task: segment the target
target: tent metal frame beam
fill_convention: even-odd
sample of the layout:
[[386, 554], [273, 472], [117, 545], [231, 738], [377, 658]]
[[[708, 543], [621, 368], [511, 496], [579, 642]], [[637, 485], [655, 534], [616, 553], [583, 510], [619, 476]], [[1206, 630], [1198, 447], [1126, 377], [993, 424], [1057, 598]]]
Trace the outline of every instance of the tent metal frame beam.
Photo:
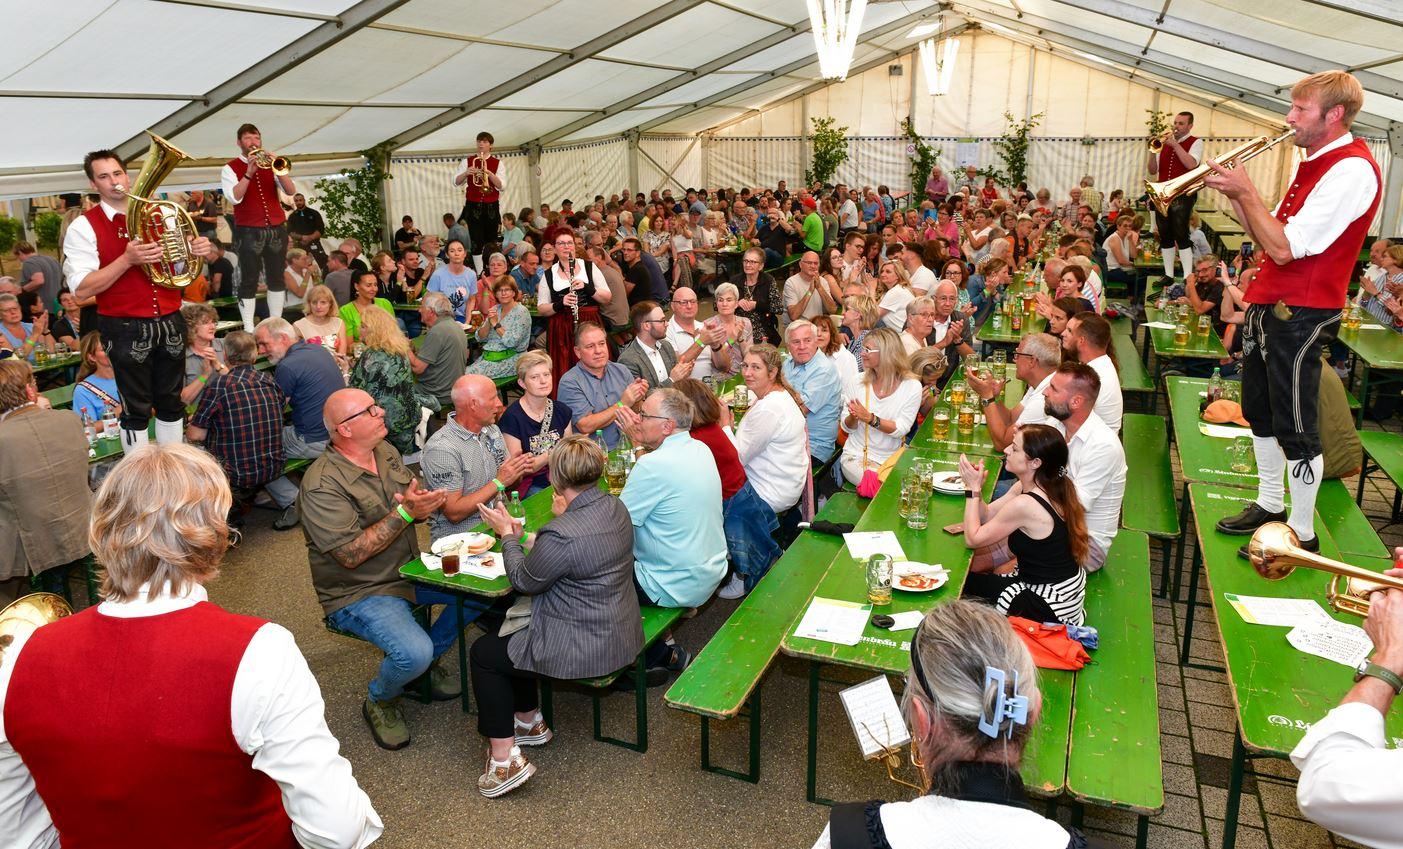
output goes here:
[[1307, 3], [1348, 13], [1376, 21], [1395, 25], [1399, 24], [1398, 8], [1395, 0], [1305, 0]]
[[37, 90], [0, 90], [0, 98], [79, 99], [122, 100], [155, 100], [198, 101], [204, 98], [204, 94], [183, 94], [136, 92], [53, 91]]
[[[1276, 122], [1284, 124], [1284, 113], [1290, 108], [1289, 99], [1280, 97], [1270, 85], [1206, 68], [1184, 59], [1157, 51], [1147, 50], [1106, 37], [1099, 37], [1094, 41], [1083, 40], [1072, 28], [1044, 18], [1026, 14], [1018, 19], [1003, 16], [1005, 9], [984, 0], [955, 0], [956, 8], [991, 21], [1006, 29], [1051, 42], [1123, 65], [1143, 70], [1148, 74], [1212, 95], [1279, 115]], [[1355, 122], [1361, 127], [1382, 134], [1389, 125], [1388, 119], [1362, 112]], [[1252, 120], [1263, 121], [1259, 115]]]
[[[270, 81], [289, 69], [307, 60], [348, 37], [389, 12], [403, 5], [408, 0], [361, 0], [334, 20], [325, 22], [260, 62], [221, 84], [197, 101], [185, 106], [155, 124], [150, 131], [167, 138], [171, 138]], [[116, 147], [119, 155], [129, 158], [144, 150], [148, 142], [145, 133], [139, 133]]]
[[806, 20], [799, 24], [791, 25], [738, 49], [718, 57], [694, 69], [611, 104], [585, 117], [540, 136], [536, 142], [545, 145], [574, 134], [610, 117], [742, 60], [760, 51], [787, 41], [796, 36], [811, 31], [811, 23]]
[[614, 46], [646, 30], [701, 4], [705, 0], [671, 0], [666, 3], [567, 52], [551, 59], [515, 78], [401, 132], [383, 141], [393, 150], [398, 150], [481, 109], [506, 98], [566, 69], [580, 61], [593, 58]]
[[[753, 79], [716, 94], [701, 99], [694, 103], [671, 111], [641, 124], [638, 129], [643, 132], [689, 114], [699, 109], [717, 105], [726, 106], [723, 102], [780, 77], [787, 76], [800, 69], [817, 64], [815, 57], [807, 57], [758, 76]], [[942, 4], [912, 16], [905, 17], [873, 29], [859, 40], [859, 45], [866, 45], [935, 16], [949, 11], [949, 4]], [[854, 76], [891, 58], [893, 54], [889, 51], [875, 64], [867, 63], [861, 66], [862, 70], [850, 69], [849, 76]], [[802, 91], [817, 90], [832, 84], [833, 80], [819, 80]], [[953, 37], [973, 26], [966, 22], [948, 32], [946, 37]], [[774, 104], [766, 104], [754, 111], [762, 111]], [[785, 103], [794, 96], [790, 95], [785, 97]], [[745, 110], [749, 107], [734, 107]]]
[[[1108, 16], [1193, 42], [1309, 74], [1339, 68], [1338, 64], [1271, 43], [1249, 38], [1190, 20], [1163, 15], [1122, 0], [1055, 0], [1060, 4], [1085, 11]], [[1361, 70], [1356, 76], [1364, 89], [1395, 98], [1403, 98], [1403, 81]]]

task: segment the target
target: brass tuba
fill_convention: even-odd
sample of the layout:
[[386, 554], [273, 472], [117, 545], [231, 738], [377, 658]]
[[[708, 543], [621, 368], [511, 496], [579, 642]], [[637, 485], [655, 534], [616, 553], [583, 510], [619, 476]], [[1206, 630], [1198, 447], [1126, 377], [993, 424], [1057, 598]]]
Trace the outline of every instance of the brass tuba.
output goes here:
[[38, 628], [72, 614], [72, 609], [62, 596], [45, 592], [39, 592], [24, 596], [13, 602], [0, 611], [0, 659], [17, 638], [28, 635]]
[[1403, 579], [1385, 575], [1360, 567], [1323, 557], [1300, 548], [1297, 534], [1286, 523], [1270, 522], [1257, 529], [1248, 544], [1249, 559], [1259, 576], [1274, 581], [1284, 579], [1299, 565], [1332, 573], [1327, 599], [1331, 607], [1338, 612], [1365, 617], [1369, 614], [1371, 593], [1391, 589], [1403, 590]]
[[291, 163], [289, 158], [272, 154], [262, 148], [254, 148], [248, 152], [247, 158], [260, 168], [269, 170], [278, 176], [286, 175], [290, 171]]
[[[1213, 170], [1205, 163], [1200, 163], [1197, 167], [1175, 178], [1158, 182], [1146, 181], [1145, 185], [1146, 193], [1160, 214], [1165, 215], [1171, 202], [1181, 196], [1199, 191], [1204, 185], [1204, 178]], [[1230, 169], [1253, 158], [1294, 135], [1295, 129], [1289, 129], [1280, 135], [1269, 140], [1264, 136], [1260, 136], [1222, 154], [1217, 159], [1221, 167]]]
[[203, 272], [204, 261], [192, 253], [189, 242], [199, 236], [192, 217], [182, 206], [173, 202], [149, 197], [160, 183], [188, 156], [164, 139], [148, 131], [151, 141], [141, 171], [128, 191], [127, 228], [130, 238], [159, 244], [162, 249], [161, 259], [142, 268], [154, 284], [169, 288], [183, 288], [194, 282]]

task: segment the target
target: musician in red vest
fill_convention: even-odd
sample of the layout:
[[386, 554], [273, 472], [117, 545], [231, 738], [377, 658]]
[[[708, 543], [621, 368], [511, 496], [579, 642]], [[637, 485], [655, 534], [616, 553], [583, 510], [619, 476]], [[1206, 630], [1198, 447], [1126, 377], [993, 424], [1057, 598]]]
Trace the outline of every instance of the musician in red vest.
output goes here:
[[[1307, 76], [1292, 88], [1287, 123], [1295, 131], [1294, 144], [1306, 151], [1276, 209], [1269, 210], [1243, 168], [1226, 168], [1211, 160], [1206, 185], [1228, 196], [1238, 219], [1263, 256], [1258, 274], [1244, 296], [1247, 306], [1243, 327], [1243, 413], [1251, 424], [1259, 477], [1258, 496], [1240, 514], [1221, 520], [1216, 527], [1226, 534], [1249, 535], [1267, 521], [1287, 521], [1308, 551], [1319, 550], [1313, 525], [1314, 507], [1322, 476], [1322, 451], [1317, 429], [1317, 407], [1322, 348], [1336, 339], [1354, 265], [1381, 198], [1381, 172], [1363, 140], [1350, 134], [1351, 123], [1363, 105], [1363, 88], [1352, 75], [1338, 70]], [[1288, 482], [1292, 504], [1288, 519], [1285, 509], [1283, 478]]]
[[480, 132], [476, 138], [477, 153], [463, 160], [460, 172], [454, 178], [454, 186], [465, 186], [465, 203], [459, 218], [468, 225], [472, 248], [482, 254], [482, 269], [486, 268], [488, 257], [486, 249], [499, 240], [501, 223], [499, 200], [504, 187], [499, 159], [491, 154], [494, 138], [489, 132]]
[[320, 689], [289, 631], [256, 617], [232, 614], [209, 602], [205, 585], [215, 578], [228, 544], [229, 485], [217, 461], [192, 445], [146, 446], [116, 466], [96, 494], [88, 537], [93, 553], [106, 568], [102, 603], [19, 636], [0, 656], [0, 811], [0, 847], [179, 849], [198, 847], [359, 849], [378, 839], [383, 825], [326, 725]]
[[260, 167], [247, 157], [250, 152], [263, 146], [260, 132], [255, 125], [246, 123], [237, 128], [236, 137], [240, 155], [227, 163], [220, 174], [223, 191], [233, 204], [234, 214], [233, 238], [239, 269], [239, 308], [246, 332], [254, 332], [257, 284], [261, 270], [266, 287], [269, 317], [282, 316], [286, 295], [284, 275], [288, 242], [287, 220], [278, 191], [294, 196], [296, 188], [289, 174], [276, 175], [269, 169]]
[[[1173, 130], [1162, 138], [1163, 145], [1158, 153], [1150, 152], [1148, 160], [1147, 171], [1158, 181], [1170, 180], [1198, 167], [1203, 157], [1203, 141], [1191, 134], [1195, 116], [1186, 110], [1173, 117]], [[1179, 196], [1169, 206], [1166, 214], [1156, 213], [1156, 226], [1159, 236], [1167, 286], [1174, 278], [1176, 256], [1181, 261], [1187, 286], [1194, 264], [1189, 222], [1196, 199], [1196, 193]]]
[[[111, 361], [123, 404], [121, 424], [122, 448], [126, 453], [148, 441], [148, 426], [154, 410], [157, 443], [182, 442], [184, 407], [179, 395], [184, 384], [186, 325], [181, 316], [181, 290], [154, 285], [142, 267], [162, 258], [161, 245], [130, 238], [126, 214], [130, 179], [122, 159], [110, 149], [91, 152], [84, 158], [84, 171], [101, 200], [71, 223], [64, 242], [66, 280], [80, 302], [96, 297], [97, 311], [96, 329], [101, 331], [103, 348]], [[213, 250], [207, 237], [199, 237], [190, 242], [191, 253], [205, 259]]]

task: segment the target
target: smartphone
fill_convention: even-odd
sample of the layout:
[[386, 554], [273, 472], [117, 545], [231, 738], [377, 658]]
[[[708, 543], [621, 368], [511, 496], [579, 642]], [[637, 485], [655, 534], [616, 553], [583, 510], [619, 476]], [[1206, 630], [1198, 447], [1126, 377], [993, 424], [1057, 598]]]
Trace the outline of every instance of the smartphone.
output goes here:
[[1254, 247], [1252, 243], [1245, 240], [1241, 247], [1240, 252], [1244, 262], [1250, 262], [1254, 253]]
[[947, 533], [954, 535], [963, 534], [963, 523], [954, 523], [944, 527], [943, 530]]

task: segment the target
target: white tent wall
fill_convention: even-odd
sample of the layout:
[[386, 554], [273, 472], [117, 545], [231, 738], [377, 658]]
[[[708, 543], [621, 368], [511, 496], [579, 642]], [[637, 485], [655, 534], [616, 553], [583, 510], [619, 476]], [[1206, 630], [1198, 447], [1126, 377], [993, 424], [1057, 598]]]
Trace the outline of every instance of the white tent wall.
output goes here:
[[[608, 194], [627, 184], [627, 143], [617, 138], [593, 143], [545, 149], [542, 154], [541, 200], [557, 210], [563, 199], [571, 199], [577, 209], [592, 201], [596, 194]], [[519, 210], [520, 205], [512, 207], [513, 211]]]
[[[702, 163], [702, 142], [698, 137], [662, 136], [645, 136], [640, 139], [638, 162], [640, 186], [631, 188], [634, 192], [641, 191], [648, 193], [655, 189], [671, 188], [677, 197], [684, 188], [697, 186], [703, 182]], [[613, 194], [615, 184], [621, 186], [627, 183], [626, 179], [621, 183], [599, 186], [594, 193]], [[673, 169], [670, 178], [665, 169]]]
[[[446, 212], [457, 216], [464, 206], [464, 189], [453, 185], [453, 177], [460, 172], [463, 156], [393, 158], [389, 167], [393, 178], [387, 184], [389, 202], [388, 217], [396, 228], [402, 215], [411, 215], [420, 230], [427, 233], [443, 233], [442, 216]], [[501, 173], [505, 186], [501, 207], [503, 211], [516, 211], [529, 204], [528, 167], [525, 152], [497, 153], [501, 161]]]

